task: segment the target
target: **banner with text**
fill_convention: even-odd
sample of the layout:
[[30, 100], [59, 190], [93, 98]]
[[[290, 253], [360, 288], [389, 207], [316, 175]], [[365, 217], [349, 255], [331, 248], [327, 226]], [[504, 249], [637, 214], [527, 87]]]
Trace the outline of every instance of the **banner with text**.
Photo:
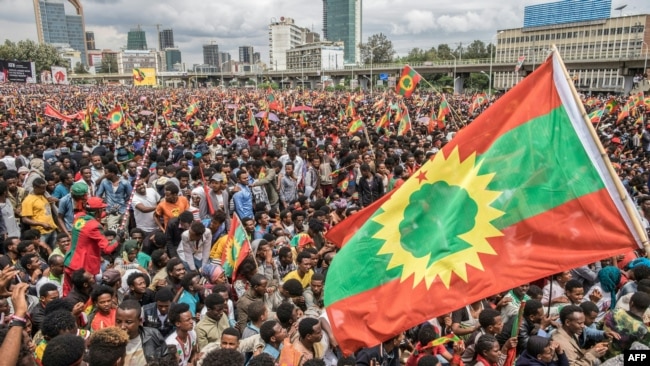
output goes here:
[[0, 60], [0, 83], [5, 82], [36, 83], [35, 63], [27, 61], [12, 61]]

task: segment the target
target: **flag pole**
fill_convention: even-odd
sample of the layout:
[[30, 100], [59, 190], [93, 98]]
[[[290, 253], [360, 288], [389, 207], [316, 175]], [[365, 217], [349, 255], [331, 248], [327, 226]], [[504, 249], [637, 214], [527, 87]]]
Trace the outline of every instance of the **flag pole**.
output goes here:
[[629, 195], [622, 184], [609, 160], [608, 156], [601, 143], [580, 99], [562, 59], [555, 45], [553, 45], [552, 50], [559, 59], [563, 74], [570, 87], [571, 92], [581, 114], [583, 122], [586, 126], [601, 156], [606, 163], [607, 171], [614, 182], [621, 200], [632, 222], [634, 229], [640, 237], [643, 246], [646, 252], [646, 257], [650, 257], [650, 244], [647, 233], [638, 218], [638, 212]]

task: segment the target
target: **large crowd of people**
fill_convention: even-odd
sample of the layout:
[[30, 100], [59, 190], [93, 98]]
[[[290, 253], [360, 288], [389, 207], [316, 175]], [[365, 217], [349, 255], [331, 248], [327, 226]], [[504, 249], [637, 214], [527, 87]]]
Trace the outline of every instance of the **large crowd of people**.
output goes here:
[[[285, 365], [289, 366], [504, 365], [516, 354], [516, 365], [593, 365], [622, 353], [637, 341], [650, 347], [650, 261], [636, 251], [557, 274], [471, 304], [459, 304], [459, 310], [433, 318], [378, 345], [343, 356], [329, 324], [323, 298], [327, 277], [328, 268], [339, 249], [324, 236], [331, 228], [399, 186], [494, 101], [470, 95], [448, 95], [422, 90], [405, 99], [389, 91], [359, 92], [229, 89], [156, 89], [113, 86], [49, 86], [0, 83], [0, 236], [3, 242], [0, 258], [0, 365], [89, 366], [138, 365]], [[637, 102], [625, 117], [606, 106], [627, 104], [628, 96], [584, 96], [587, 112], [607, 110], [593, 123], [617, 173], [640, 209], [646, 228], [650, 226], [650, 125], [644, 125], [650, 105]], [[229, 230], [240, 221], [251, 249], [233, 274], [225, 262]], [[516, 322], [522, 301], [527, 301], [521, 323]], [[448, 113], [438, 113], [442, 100], [450, 105]], [[399, 126], [405, 113], [410, 116], [410, 127]], [[447, 336], [456, 342], [433, 342]]]

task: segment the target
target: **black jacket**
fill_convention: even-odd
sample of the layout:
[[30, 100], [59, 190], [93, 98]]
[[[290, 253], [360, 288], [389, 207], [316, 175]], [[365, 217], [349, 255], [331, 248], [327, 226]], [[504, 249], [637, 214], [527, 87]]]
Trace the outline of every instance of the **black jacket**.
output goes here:
[[164, 338], [168, 337], [174, 331], [175, 327], [170, 323], [167, 317], [164, 322], [161, 322], [158, 316], [156, 303], [152, 303], [143, 307], [144, 327], [148, 327], [158, 329]]
[[384, 192], [383, 182], [381, 176], [374, 174], [371, 180], [367, 180], [363, 175], [359, 180], [358, 186], [359, 200], [362, 206], [365, 207], [371, 204], [378, 199], [383, 196]]
[[162, 335], [157, 329], [148, 327], [144, 327], [140, 326], [139, 331], [140, 337], [142, 342], [142, 346], [145, 357], [148, 362], [159, 359], [169, 357], [169, 354], [165, 339]]

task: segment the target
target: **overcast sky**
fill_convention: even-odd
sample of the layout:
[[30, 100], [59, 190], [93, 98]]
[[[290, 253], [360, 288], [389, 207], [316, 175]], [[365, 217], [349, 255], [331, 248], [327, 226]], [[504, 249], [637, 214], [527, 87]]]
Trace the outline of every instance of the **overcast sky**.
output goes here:
[[[157, 47], [155, 24], [161, 24], [161, 28], [173, 28], [175, 42], [182, 52], [182, 58], [188, 67], [196, 63], [202, 63], [202, 45], [215, 41], [221, 51], [230, 52], [234, 60], [238, 59], [238, 46], [251, 45], [262, 54], [262, 61], [268, 62], [268, 26], [272, 18], [289, 17], [294, 18], [298, 26], [311, 28], [322, 35], [322, 0], [87, 0], [83, 0], [85, 14], [86, 30], [95, 32], [97, 49], [108, 48], [116, 50], [126, 46], [127, 31], [140, 23], [147, 34], [149, 48]], [[427, 49], [445, 42], [454, 48], [461, 42], [467, 44], [478, 38], [489, 44], [497, 29], [517, 28], [523, 26], [523, 8], [527, 5], [549, 2], [544, 0], [468, 0], [456, 1], [430, 0], [364, 0], [363, 5], [363, 41], [373, 34], [383, 32], [393, 43], [394, 48], [399, 55], [405, 55], [414, 47]], [[26, 39], [37, 40], [33, 4], [28, 0], [0, 0], [0, 38], [15, 41]], [[626, 4], [623, 15], [650, 13], [650, 0], [612, 0], [612, 9]], [[621, 12], [612, 10], [612, 16], [618, 16]]]

